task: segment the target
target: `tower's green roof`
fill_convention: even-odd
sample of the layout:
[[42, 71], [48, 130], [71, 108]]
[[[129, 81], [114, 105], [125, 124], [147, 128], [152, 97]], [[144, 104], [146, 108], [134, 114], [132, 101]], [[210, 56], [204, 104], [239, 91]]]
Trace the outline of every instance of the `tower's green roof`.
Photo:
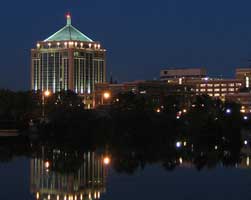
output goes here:
[[93, 40], [92, 40], [88, 37], [82, 33], [77, 29], [71, 25], [71, 16], [69, 15], [67, 15], [67, 25], [65, 26], [61, 29], [52, 35], [48, 38], [44, 40], [45, 42], [54, 41], [67, 41], [71, 40], [78, 41], [89, 42], [93, 42]]

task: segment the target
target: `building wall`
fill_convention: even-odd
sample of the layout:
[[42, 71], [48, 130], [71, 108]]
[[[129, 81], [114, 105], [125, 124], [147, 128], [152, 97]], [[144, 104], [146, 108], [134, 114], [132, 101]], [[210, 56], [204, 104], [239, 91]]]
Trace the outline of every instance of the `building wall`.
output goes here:
[[[162, 81], [135, 81], [131, 82], [127, 82], [120, 84], [112, 84], [106, 83], [100, 84], [96, 84], [95, 93], [95, 97], [94, 102], [95, 100], [95, 106], [97, 107], [100, 105], [105, 105], [110, 104], [112, 100], [115, 101], [114, 97], [121, 93], [125, 93], [130, 92], [141, 95], [145, 95], [149, 96], [156, 101], [158, 101], [161, 105], [161, 100], [162, 102], [163, 98], [169, 95], [191, 95], [195, 94], [191, 91], [189, 86], [183, 85], [171, 85], [166, 83]], [[104, 94], [109, 93], [109, 98], [105, 98]]]
[[241, 80], [245, 83], [245, 87], [248, 88], [250, 87], [251, 83], [251, 68], [237, 68], [236, 71], [236, 79]]
[[251, 93], [247, 92], [239, 92], [241, 93], [231, 94], [226, 95], [226, 100], [236, 102], [242, 105], [241, 112], [244, 113], [251, 113]]
[[206, 76], [206, 69], [204, 68], [177, 68], [175, 69], [165, 69], [160, 71], [160, 79], [163, 80], [167, 80], [177, 78], [201, 78]]
[[194, 82], [193, 84], [195, 84], [195, 90], [197, 95], [206, 94], [212, 97], [215, 97], [220, 98], [223, 100], [225, 100], [225, 96], [229, 94], [235, 94], [243, 87], [243, 83], [241, 80], [231, 79], [212, 79], [208, 80], [202, 80]]
[[43, 91], [45, 90], [49, 90], [53, 92], [57, 92], [63, 90], [71, 90], [77, 93], [82, 94], [91, 94], [94, 90], [94, 85], [97, 83], [101, 83], [105, 82], [106, 65], [105, 50], [100, 48], [100, 45], [99, 49], [95, 43], [90, 48], [89, 44], [85, 44], [81, 42], [74, 42], [60, 42], [54, 43], [40, 42], [36, 49], [31, 49], [31, 89], [36, 91], [39, 90]]

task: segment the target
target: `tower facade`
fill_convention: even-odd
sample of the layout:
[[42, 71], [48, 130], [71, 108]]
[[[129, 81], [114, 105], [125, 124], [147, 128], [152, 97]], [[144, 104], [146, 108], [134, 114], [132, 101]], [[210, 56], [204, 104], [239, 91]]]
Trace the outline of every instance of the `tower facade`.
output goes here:
[[71, 90], [81, 95], [90, 95], [93, 93], [95, 84], [105, 82], [106, 76], [106, 58], [105, 54], [106, 50], [102, 48], [100, 43], [94, 41], [82, 33], [71, 24], [71, 15], [67, 13], [67, 25], [43, 41], [37, 42], [36, 48], [31, 49], [31, 89], [35, 91], [43, 91], [48, 90], [54, 93], [64, 90]]

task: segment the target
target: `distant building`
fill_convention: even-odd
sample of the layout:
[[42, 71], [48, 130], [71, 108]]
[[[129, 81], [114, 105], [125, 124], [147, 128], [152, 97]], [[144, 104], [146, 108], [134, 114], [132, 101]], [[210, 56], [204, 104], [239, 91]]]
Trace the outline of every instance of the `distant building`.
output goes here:
[[67, 24], [61, 29], [48, 38], [43, 41], [38, 42], [36, 48], [31, 49], [31, 89], [36, 91], [38, 90], [43, 91], [48, 90], [54, 93], [63, 90], [71, 90], [83, 96], [92, 94], [94, 90], [94, 85], [97, 83], [102, 83], [106, 81], [106, 58], [105, 54], [106, 50], [102, 47], [100, 43], [94, 41], [72, 26], [70, 13], [67, 16]]
[[249, 92], [238, 92], [240, 93], [230, 94], [226, 95], [225, 99], [229, 101], [237, 102], [237, 103], [241, 104], [242, 108], [241, 106], [241, 112], [244, 113], [251, 113], [251, 93]]
[[[230, 94], [230, 95], [238, 93], [240, 89], [244, 87], [245, 83], [244, 79], [243, 70], [237, 72], [242, 72], [235, 76], [239, 77], [235, 79], [212, 78], [207, 77], [206, 70], [203, 68], [186, 68], [182, 69], [179, 68], [175, 69], [169, 69], [161, 70], [160, 75], [160, 79], [167, 82], [167, 84], [186, 85], [191, 87], [197, 95], [206, 94], [213, 97], [220, 98], [225, 101], [225, 96]], [[249, 71], [251, 77], [251, 70], [245, 70], [245, 75]]]
[[206, 94], [212, 97], [221, 98], [219, 99], [225, 100], [225, 97], [226, 95], [230, 95], [238, 93], [241, 88], [243, 87], [243, 83], [241, 80], [233, 79], [226, 79], [208, 78], [204, 78], [204, 79], [193, 81], [191, 81], [187, 82], [187, 84], [194, 88], [197, 95]]
[[186, 80], [197, 79], [203, 78], [206, 77], [206, 69], [204, 68], [168, 68], [170, 69], [165, 69], [160, 71], [160, 80], [165, 81], [176, 83], [182, 84], [182, 82], [186, 82]]
[[190, 87], [182, 85], [169, 85], [162, 81], [134, 81], [130, 82], [127, 82], [119, 84], [112, 84], [106, 83], [100, 84], [96, 84], [95, 95], [95, 106], [98, 107], [99, 105], [110, 104], [111, 102], [118, 94], [131, 92], [135, 94], [150, 96], [153, 100], [160, 103], [161, 105], [161, 102], [165, 96], [172, 95], [192, 95], [193, 93], [190, 88]]
[[242, 81], [245, 85], [246, 88], [250, 88], [251, 82], [251, 68], [237, 68], [236, 71], [235, 76], [236, 74], [236, 79], [241, 80], [242, 80]]

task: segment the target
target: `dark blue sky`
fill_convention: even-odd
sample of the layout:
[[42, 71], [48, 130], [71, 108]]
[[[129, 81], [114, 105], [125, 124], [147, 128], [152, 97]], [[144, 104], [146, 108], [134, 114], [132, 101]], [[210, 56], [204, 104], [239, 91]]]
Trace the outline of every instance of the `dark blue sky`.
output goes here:
[[1, 29], [0, 33], [1, 39], [1, 46], [0, 50], [1, 60], [0, 87], [7, 87], [11, 89], [29, 89], [30, 48], [34, 47], [37, 40], [42, 40], [49, 36], [60, 28], [65, 25], [64, 15], [68, 11], [72, 12], [73, 25], [94, 40], [101, 41], [108, 51], [107, 58], [107, 66], [108, 74], [112, 71], [114, 77], [120, 81], [158, 78], [160, 69], [170, 66], [185, 67], [203, 66], [207, 67], [210, 75], [220, 75], [233, 76], [235, 66], [248, 66], [248, 61], [251, 57], [251, 2], [247, 0], [212, 0], [208, 1], [194, 0], [157, 0], [153, 1], [147, 0], [93, 0], [89, 1], [79, 0], [45, 0], [41, 1], [31, 0], [10, 0], [1, 2]]

